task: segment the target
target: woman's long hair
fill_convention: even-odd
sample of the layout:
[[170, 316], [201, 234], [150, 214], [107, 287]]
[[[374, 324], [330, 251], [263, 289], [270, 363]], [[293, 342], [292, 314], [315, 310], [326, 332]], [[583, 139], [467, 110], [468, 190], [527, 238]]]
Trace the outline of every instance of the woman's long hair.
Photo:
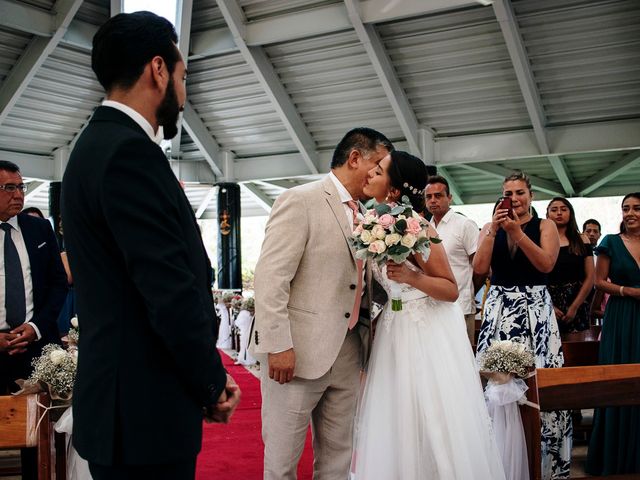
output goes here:
[[[639, 200], [640, 200], [640, 192], [633, 192], [624, 196], [623, 200], [622, 198], [621, 206], [625, 204], [623, 203], [629, 198], [635, 198]], [[622, 221], [620, 225], [620, 233], [626, 233], [626, 226], [624, 225], [624, 221]]]
[[547, 207], [547, 218], [548, 218], [550, 205], [557, 201], [562, 203], [569, 209], [570, 215], [569, 220], [566, 226], [566, 231], [565, 233], [569, 241], [569, 252], [574, 255], [581, 256], [587, 253], [589, 247], [584, 241], [578, 228], [575, 216], [575, 212], [571, 203], [565, 197], [554, 197], [549, 203]]
[[415, 211], [419, 213], [424, 213], [426, 208], [425, 203], [424, 193], [428, 177], [427, 167], [422, 160], [406, 152], [395, 150], [391, 152], [391, 162], [388, 173], [391, 185], [401, 192], [401, 197], [406, 195], [409, 199]]

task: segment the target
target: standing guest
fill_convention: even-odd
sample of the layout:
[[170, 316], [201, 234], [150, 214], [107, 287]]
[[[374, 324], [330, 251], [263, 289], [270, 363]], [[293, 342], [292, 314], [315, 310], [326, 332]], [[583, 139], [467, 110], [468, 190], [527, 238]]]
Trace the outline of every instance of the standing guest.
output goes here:
[[335, 149], [329, 174], [324, 179], [285, 191], [275, 202], [267, 226], [261, 253], [255, 271], [256, 319], [252, 342], [253, 351], [261, 356], [262, 432], [265, 445], [264, 479], [295, 479], [297, 465], [302, 454], [309, 422], [313, 426], [314, 478], [329, 480], [343, 480], [349, 477], [353, 436], [353, 426], [361, 369], [366, 356], [360, 335], [359, 308], [363, 301], [362, 269], [356, 261], [350, 243], [355, 222], [359, 216], [358, 199], [362, 198], [368, 174], [393, 148], [386, 136], [370, 128], [356, 128], [346, 134]]
[[445, 249], [447, 257], [458, 286], [459, 294], [457, 302], [463, 311], [467, 333], [470, 343], [474, 345], [476, 308], [474, 297], [473, 269], [472, 262], [477, 248], [478, 234], [478, 226], [470, 219], [454, 211], [450, 207], [452, 200], [447, 180], [440, 176], [430, 176], [427, 182], [425, 194], [427, 210], [432, 214], [431, 223], [436, 229]]
[[[622, 225], [620, 234], [606, 235], [596, 250], [597, 258], [596, 275], [596, 288], [610, 295], [605, 310], [599, 353], [599, 363], [604, 365], [634, 363], [640, 363], [640, 191], [625, 195], [622, 202]], [[586, 471], [592, 475], [608, 475], [632, 473], [640, 473], [640, 406], [596, 409], [587, 460]]]
[[594, 276], [593, 251], [590, 243], [583, 238], [578, 229], [575, 218], [575, 213], [572, 205], [566, 198], [556, 196], [547, 206], [547, 218], [555, 223], [558, 231], [560, 242], [559, 255], [553, 270], [549, 274], [549, 288], [561, 334], [586, 330], [590, 327], [589, 303], [586, 299], [593, 290]]
[[[56, 326], [56, 320], [66, 295], [66, 280], [53, 230], [48, 221], [21, 212], [23, 207], [26, 188], [18, 166], [10, 162], [0, 160], [0, 273], [2, 280], [0, 284], [0, 395], [18, 390], [15, 380], [21, 378], [26, 379], [32, 372], [31, 361], [40, 355], [44, 344], [60, 342]], [[37, 479], [37, 461], [35, 449], [24, 449], [22, 453], [23, 479]]]
[[79, 454], [88, 461], [93, 479], [194, 479], [196, 458], [201, 447], [203, 418], [227, 423], [239, 400], [239, 388], [226, 373], [215, 345], [215, 314], [210, 285], [210, 264], [190, 205], [156, 140], [173, 137], [176, 133], [179, 113], [185, 103], [185, 65], [176, 44], [178, 38], [170, 22], [148, 11], [113, 16], [98, 31], [93, 39], [92, 68], [106, 92], [106, 99], [96, 111], [75, 145], [64, 176], [61, 201], [66, 243], [74, 279], [82, 337], [73, 402], [73, 442]]
[[[530, 209], [533, 196], [529, 177], [520, 171], [505, 178], [503, 185], [503, 196], [511, 201], [512, 208], [504, 208], [502, 202], [496, 209], [491, 222], [486, 224], [481, 230], [478, 248], [473, 263], [475, 273], [485, 276], [491, 269], [491, 285], [486, 302], [477, 348], [479, 357], [494, 340], [513, 340], [525, 344], [534, 353], [537, 368], [550, 368], [561, 367], [564, 361], [561, 349], [561, 341], [550, 295], [547, 286], [549, 273], [553, 270], [559, 251], [559, 239], [556, 225], [549, 220], [534, 217]], [[542, 479], [569, 478], [572, 434], [570, 414], [566, 411], [541, 412], [542, 430]]]
[[249, 353], [248, 348], [250, 340], [250, 335], [254, 317], [255, 309], [255, 301], [253, 297], [243, 300], [240, 312], [239, 312], [235, 321], [235, 325], [239, 330], [239, 346], [236, 364], [249, 365], [254, 365], [256, 362], [255, 358]]
[[588, 238], [590, 243], [593, 248], [595, 248], [601, 236], [601, 225], [597, 220], [593, 219], [589, 219], [584, 222], [583, 227], [582, 233]]

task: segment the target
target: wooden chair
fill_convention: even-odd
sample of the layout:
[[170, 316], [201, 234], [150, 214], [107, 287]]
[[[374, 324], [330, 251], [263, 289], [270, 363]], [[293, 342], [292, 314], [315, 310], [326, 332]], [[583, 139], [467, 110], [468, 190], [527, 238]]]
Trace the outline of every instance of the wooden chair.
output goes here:
[[[53, 479], [62, 480], [66, 479], [66, 470], [64, 444], [62, 450], [55, 454], [56, 450], [52, 441], [53, 435], [53, 430], [48, 411], [45, 410], [37, 404], [49, 405], [49, 398], [47, 394], [36, 394], [13, 396], [0, 396], [0, 450], [13, 450], [31, 447], [37, 447], [38, 457], [38, 480], [49, 480]], [[41, 417], [43, 417], [37, 429], [35, 429]], [[56, 444], [60, 443], [60, 438], [56, 437]]]
[[[640, 364], [625, 364], [622, 365], [588, 366], [582, 367], [567, 367], [551, 369], [536, 369], [536, 375], [527, 380], [528, 388], [527, 397], [529, 401], [540, 405], [540, 410], [527, 406], [521, 406], [521, 411], [529, 460], [530, 480], [541, 480], [541, 434], [540, 411], [568, 410], [575, 410], [600, 407], [631, 406], [640, 406]], [[638, 474], [629, 474], [603, 477], [583, 477], [584, 480], [606, 479], [607, 480], [638, 479]]]

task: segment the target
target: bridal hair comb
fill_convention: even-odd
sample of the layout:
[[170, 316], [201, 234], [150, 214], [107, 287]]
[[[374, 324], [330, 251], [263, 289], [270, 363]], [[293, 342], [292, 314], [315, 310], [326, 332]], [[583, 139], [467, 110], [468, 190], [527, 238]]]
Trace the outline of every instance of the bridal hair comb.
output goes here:
[[405, 182], [403, 183], [403, 187], [407, 189], [412, 193], [415, 195], [419, 194], [423, 194], [425, 190], [424, 188], [422, 189], [421, 190], [411, 186], [409, 183]]

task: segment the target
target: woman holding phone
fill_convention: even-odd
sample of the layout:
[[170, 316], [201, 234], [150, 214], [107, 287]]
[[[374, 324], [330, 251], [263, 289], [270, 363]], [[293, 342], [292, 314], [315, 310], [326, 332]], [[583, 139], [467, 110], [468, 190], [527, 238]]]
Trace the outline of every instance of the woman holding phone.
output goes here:
[[[496, 209], [491, 221], [482, 228], [473, 264], [475, 274], [486, 275], [491, 271], [491, 284], [485, 305], [485, 309], [477, 346], [478, 357], [495, 340], [511, 340], [523, 343], [534, 353], [537, 368], [561, 367], [564, 362], [561, 350], [561, 340], [551, 298], [547, 287], [548, 275], [553, 269], [559, 253], [559, 235], [555, 224], [550, 220], [534, 217], [531, 212], [532, 192], [529, 178], [521, 171], [506, 177], [503, 183], [503, 199]], [[568, 411], [541, 412], [542, 430], [542, 479], [560, 479], [569, 477], [572, 429], [570, 415]]]

